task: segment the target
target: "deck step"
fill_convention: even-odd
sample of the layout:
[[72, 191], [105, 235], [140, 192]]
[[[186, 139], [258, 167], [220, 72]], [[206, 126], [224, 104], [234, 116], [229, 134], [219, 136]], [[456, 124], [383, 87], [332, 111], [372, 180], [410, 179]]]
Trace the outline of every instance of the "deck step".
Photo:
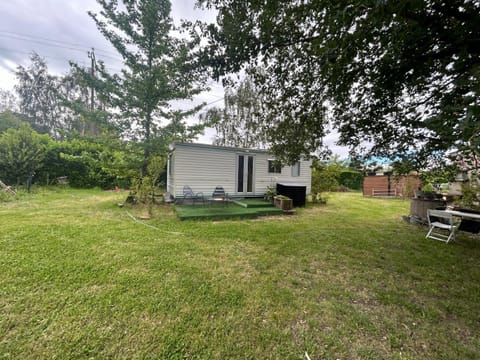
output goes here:
[[272, 207], [272, 203], [259, 199], [260, 200], [252, 199], [243, 199], [239, 200], [233, 200], [233, 204], [234, 203], [239, 206], [246, 208], [265, 208]]

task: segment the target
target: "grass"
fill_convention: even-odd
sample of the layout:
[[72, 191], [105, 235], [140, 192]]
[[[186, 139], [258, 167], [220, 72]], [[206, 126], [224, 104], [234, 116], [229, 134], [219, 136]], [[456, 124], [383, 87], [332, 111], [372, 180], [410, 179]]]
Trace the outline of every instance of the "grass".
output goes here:
[[328, 206], [301, 208], [296, 216], [263, 218], [257, 220], [183, 221], [177, 219], [171, 207], [160, 207], [150, 228], [132, 220], [117, 204], [123, 200], [124, 194], [80, 190], [38, 191], [15, 202], [0, 204], [0, 359], [105, 359], [305, 359], [305, 351], [314, 359], [478, 359], [480, 355], [480, 239], [461, 234], [455, 243], [447, 244], [423, 238], [427, 229], [403, 222], [400, 215], [408, 213], [409, 203], [401, 200], [364, 198], [355, 193], [331, 194]]

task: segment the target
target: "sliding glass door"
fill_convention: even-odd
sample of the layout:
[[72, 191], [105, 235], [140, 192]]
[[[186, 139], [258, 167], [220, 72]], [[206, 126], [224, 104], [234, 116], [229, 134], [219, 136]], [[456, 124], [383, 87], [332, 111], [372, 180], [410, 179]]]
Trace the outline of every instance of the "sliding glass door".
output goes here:
[[245, 154], [239, 154], [237, 157], [237, 177], [236, 188], [237, 194], [241, 194], [245, 195], [254, 193], [254, 156]]

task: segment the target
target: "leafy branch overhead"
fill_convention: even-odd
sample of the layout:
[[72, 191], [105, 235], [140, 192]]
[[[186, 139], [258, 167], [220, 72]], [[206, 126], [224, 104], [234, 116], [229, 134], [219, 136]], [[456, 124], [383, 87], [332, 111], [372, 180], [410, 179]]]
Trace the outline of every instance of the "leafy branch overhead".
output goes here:
[[[480, 2], [466, 0], [380, 1], [331, 1], [321, 0], [306, 2], [200, 0], [198, 4], [218, 9], [217, 24], [206, 25], [203, 32], [210, 38], [210, 46], [203, 52], [203, 61], [210, 64], [215, 78], [245, 69], [255, 75], [256, 83], [260, 91], [271, 100], [260, 121], [276, 128], [269, 135], [274, 150], [290, 160], [318, 149], [330, 125], [339, 131], [341, 144], [348, 145], [358, 152], [369, 150], [374, 154], [392, 156], [402, 153], [415, 151], [419, 156], [453, 148], [473, 149], [478, 155], [478, 135], [480, 131]], [[263, 64], [264, 71], [255, 71], [259, 62]]]

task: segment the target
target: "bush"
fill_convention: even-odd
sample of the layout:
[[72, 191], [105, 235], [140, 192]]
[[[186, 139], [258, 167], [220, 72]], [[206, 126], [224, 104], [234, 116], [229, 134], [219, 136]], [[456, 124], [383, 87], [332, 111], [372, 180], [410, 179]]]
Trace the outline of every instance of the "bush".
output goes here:
[[335, 163], [331, 164], [326, 164], [312, 168], [312, 193], [335, 191], [361, 190], [363, 183], [363, 174], [357, 171], [342, 168], [342, 164]]
[[335, 171], [331, 171], [331, 169], [326, 168], [322, 169], [312, 168], [312, 193], [319, 193], [331, 191], [335, 191], [338, 188], [339, 184], [337, 179], [338, 175]]
[[32, 178], [35, 172], [42, 166], [42, 162], [45, 156], [47, 146], [50, 141], [47, 135], [40, 135], [36, 132], [27, 124], [22, 124], [19, 129], [10, 128], [0, 136], [0, 178], [8, 183], [17, 185], [26, 184], [28, 189], [30, 187]]
[[340, 185], [352, 190], [361, 190], [362, 188], [363, 182], [363, 178], [364, 178], [363, 174], [357, 171], [347, 170], [346, 171], [342, 171], [339, 175], [338, 182]]
[[67, 176], [70, 186], [80, 188], [86, 188], [99, 187], [104, 189], [116, 187], [127, 188], [131, 185], [131, 179], [137, 175], [137, 156], [135, 151], [129, 152], [126, 151], [126, 146], [122, 144], [108, 144], [78, 139], [74, 139], [69, 141], [52, 142], [48, 148], [43, 166], [37, 174], [37, 179], [42, 183], [47, 185], [53, 182], [57, 177]]
[[10, 111], [5, 111], [1, 113], [0, 114], [0, 133], [2, 133], [8, 130], [9, 129], [19, 129], [24, 123]]
[[480, 185], [470, 183], [462, 184], [462, 196], [459, 204], [465, 207], [476, 210], [480, 210]]

